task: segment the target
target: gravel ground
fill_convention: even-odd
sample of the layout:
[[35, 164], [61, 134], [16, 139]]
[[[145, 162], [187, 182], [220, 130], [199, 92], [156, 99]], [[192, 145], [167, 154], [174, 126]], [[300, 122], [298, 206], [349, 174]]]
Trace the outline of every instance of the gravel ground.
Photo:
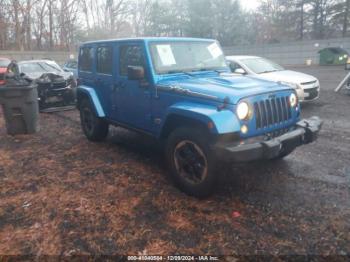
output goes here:
[[349, 197], [350, 175], [350, 97], [343, 92], [337, 94], [332, 91], [346, 74], [342, 67], [301, 67], [297, 70], [319, 77], [322, 87], [321, 97], [318, 101], [302, 106], [304, 117], [318, 115], [326, 121], [317, 143], [299, 148], [283, 161], [248, 164], [221, 168], [222, 178], [216, 194], [205, 200], [198, 200], [187, 196], [173, 187], [166, 177], [166, 171], [160, 153], [152, 140], [120, 128], [113, 128], [107, 141], [99, 144], [89, 143], [81, 133], [77, 111], [71, 111], [41, 115], [41, 131], [38, 135], [10, 137], [5, 134], [4, 123], [0, 111], [0, 254], [7, 255], [29, 254], [46, 255], [101, 254], [105, 255], [124, 254], [134, 255], [139, 254], [167, 255], [173, 254], [244, 255], [350, 255], [350, 206]]

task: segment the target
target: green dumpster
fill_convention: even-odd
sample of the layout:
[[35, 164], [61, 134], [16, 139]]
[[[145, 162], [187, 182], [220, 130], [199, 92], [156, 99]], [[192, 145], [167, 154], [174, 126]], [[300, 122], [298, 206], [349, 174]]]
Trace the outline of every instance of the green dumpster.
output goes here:
[[328, 47], [330, 48], [325, 48], [319, 51], [320, 57], [320, 65], [345, 65], [349, 56], [348, 52], [344, 49], [339, 47]]
[[6, 85], [0, 86], [0, 103], [2, 106], [8, 135], [26, 134], [30, 134], [35, 133], [39, 131], [39, 119], [38, 98], [37, 89], [35, 85], [28, 83], [24, 81], [10, 81]]

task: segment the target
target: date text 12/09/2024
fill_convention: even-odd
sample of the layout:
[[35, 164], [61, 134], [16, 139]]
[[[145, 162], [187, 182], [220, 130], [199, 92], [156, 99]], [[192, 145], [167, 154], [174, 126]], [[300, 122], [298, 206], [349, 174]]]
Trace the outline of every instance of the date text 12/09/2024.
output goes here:
[[138, 255], [136, 256], [128, 256], [127, 259], [129, 261], [218, 261], [219, 259], [218, 257], [214, 256], [178, 256], [180, 255], [174, 256], [152, 256], [142, 255]]

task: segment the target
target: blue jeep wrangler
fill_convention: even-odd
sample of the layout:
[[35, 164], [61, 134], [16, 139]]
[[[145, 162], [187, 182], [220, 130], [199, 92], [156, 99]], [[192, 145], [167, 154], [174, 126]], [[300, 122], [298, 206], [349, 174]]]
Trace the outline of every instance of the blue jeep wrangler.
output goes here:
[[79, 56], [79, 85], [77, 93], [78, 105], [80, 112], [82, 128], [87, 138], [92, 141], [101, 141], [106, 138], [110, 124], [124, 127], [153, 136], [163, 143], [166, 160], [173, 180], [183, 191], [193, 196], [202, 197], [210, 194], [218, 178], [217, 168], [220, 161], [242, 162], [283, 158], [292, 152], [296, 147], [315, 141], [322, 124], [321, 120], [316, 117], [310, 119], [300, 120], [300, 107], [294, 89], [280, 84], [255, 78], [231, 74], [219, 43], [215, 40], [179, 38], [144, 38], [88, 42], [81, 46]]

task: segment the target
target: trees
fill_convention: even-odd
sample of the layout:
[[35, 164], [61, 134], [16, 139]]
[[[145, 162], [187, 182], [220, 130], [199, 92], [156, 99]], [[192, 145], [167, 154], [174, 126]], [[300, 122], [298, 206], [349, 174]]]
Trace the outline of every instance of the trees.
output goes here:
[[242, 10], [240, 6], [241, 0], [0, 0], [0, 49], [37, 50], [45, 49], [49, 50], [58, 49], [63, 50], [74, 49], [79, 42], [94, 39], [140, 36], [179, 36], [217, 38], [223, 45], [231, 45], [235, 44], [276, 42], [301, 39], [321, 39], [329, 37], [349, 36], [350, 0], [260, 0], [260, 5], [257, 10], [249, 11]]
[[257, 13], [258, 16], [262, 16], [260, 32], [263, 32], [265, 41], [270, 42], [276, 42], [291, 39], [322, 39], [330, 37], [335, 37], [346, 36], [348, 31], [349, 13], [349, 4], [350, 0], [261, 0], [261, 3]]
[[238, 0], [216, 0], [218, 1], [212, 1], [213, 8], [212, 6], [213, 37], [219, 40], [222, 45], [227, 45], [240, 44], [249, 42], [249, 29], [253, 29], [250, 26], [250, 19], [252, 18], [248, 13], [244, 13], [242, 9]]
[[187, 0], [186, 5], [186, 10], [188, 17], [188, 21], [186, 24], [186, 34], [195, 37], [212, 38], [213, 34], [213, 14], [214, 16], [213, 7], [213, 0]]

